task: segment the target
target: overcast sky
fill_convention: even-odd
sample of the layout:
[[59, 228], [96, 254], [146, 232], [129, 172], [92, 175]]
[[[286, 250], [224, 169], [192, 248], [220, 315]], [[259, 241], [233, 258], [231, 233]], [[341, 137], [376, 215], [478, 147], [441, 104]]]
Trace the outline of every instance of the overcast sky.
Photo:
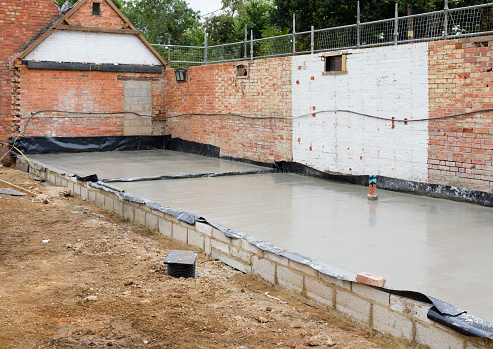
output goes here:
[[220, 9], [222, 6], [221, 0], [187, 0], [188, 3], [191, 8], [196, 11], [200, 11], [201, 15], [203, 16], [213, 11]]

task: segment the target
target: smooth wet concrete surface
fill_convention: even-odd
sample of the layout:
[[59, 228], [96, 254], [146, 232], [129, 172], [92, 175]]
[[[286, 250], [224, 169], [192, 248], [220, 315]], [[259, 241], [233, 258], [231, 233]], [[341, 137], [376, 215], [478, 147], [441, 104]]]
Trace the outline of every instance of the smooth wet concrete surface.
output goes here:
[[[206, 178], [180, 179], [111, 184], [132, 194], [161, 203], [169, 207], [203, 216], [210, 221], [257, 237], [287, 250], [293, 251], [330, 265], [355, 273], [364, 271], [380, 275], [387, 279], [387, 285], [394, 288], [418, 291], [458, 306], [478, 317], [493, 322], [493, 209], [475, 205], [379, 190], [379, 201], [368, 201], [366, 187], [337, 183], [309, 177], [279, 173]], [[135, 176], [155, 175], [164, 168], [176, 174], [183, 169], [180, 164], [194, 162], [193, 155], [177, 153], [170, 156], [152, 155], [152, 161], [146, 158], [146, 152], [132, 152], [131, 160], [112, 169], [108, 169], [108, 164], [126, 160], [121, 154], [109, 153], [88, 154], [88, 161], [92, 163], [91, 173], [97, 173], [100, 178]], [[222, 169], [244, 164], [230, 163], [223, 165], [224, 160], [199, 157], [196, 168], [214, 166]], [[77, 172], [76, 168], [83, 168], [84, 164], [76, 164], [71, 155], [69, 165], [63, 160], [64, 154], [52, 155], [53, 165], [63, 165], [70, 172]], [[44, 156], [31, 156], [45, 164]], [[98, 167], [90, 159], [92, 154], [97, 159]], [[139, 168], [128, 170], [126, 166]]]
[[229, 172], [240, 171], [263, 170], [267, 168], [244, 163], [213, 158], [164, 150], [146, 150], [144, 151], [123, 151], [92, 153], [41, 154], [29, 155], [30, 159], [64, 172], [85, 176], [97, 174], [99, 178], [128, 178], [172, 175]]

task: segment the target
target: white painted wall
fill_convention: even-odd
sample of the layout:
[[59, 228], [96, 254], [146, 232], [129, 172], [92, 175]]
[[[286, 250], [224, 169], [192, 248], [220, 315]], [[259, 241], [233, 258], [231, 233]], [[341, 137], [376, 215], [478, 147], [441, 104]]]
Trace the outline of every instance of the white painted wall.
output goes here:
[[[428, 43], [350, 50], [347, 59], [347, 74], [331, 75], [322, 75], [324, 63], [320, 54], [293, 57], [292, 103], [294, 116], [329, 110], [338, 110], [345, 109], [383, 117], [401, 119], [419, 119], [428, 117]], [[391, 123], [343, 112], [329, 112], [296, 119], [293, 123], [293, 160], [319, 170], [358, 175], [374, 174], [415, 181], [427, 181], [428, 137], [428, 122], [419, 122], [404, 124], [396, 123], [393, 130]]]
[[49, 37], [38, 47], [26, 57], [27, 60], [40, 61], [67, 62], [90, 63], [130, 64], [161, 65], [159, 61], [140, 40], [136, 35], [69, 31], [56, 31]]

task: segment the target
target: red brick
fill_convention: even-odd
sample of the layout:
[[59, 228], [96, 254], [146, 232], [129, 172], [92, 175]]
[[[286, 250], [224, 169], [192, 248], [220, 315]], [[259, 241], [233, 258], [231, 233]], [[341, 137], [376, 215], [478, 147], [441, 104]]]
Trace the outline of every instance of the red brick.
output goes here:
[[386, 281], [383, 277], [369, 273], [365, 272], [362, 272], [357, 274], [356, 280], [357, 282], [379, 287], [383, 287], [385, 285]]

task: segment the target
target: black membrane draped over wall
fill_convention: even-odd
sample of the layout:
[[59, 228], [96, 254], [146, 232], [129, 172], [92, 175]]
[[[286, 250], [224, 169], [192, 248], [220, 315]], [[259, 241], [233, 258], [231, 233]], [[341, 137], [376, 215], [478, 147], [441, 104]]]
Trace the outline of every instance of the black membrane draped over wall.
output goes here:
[[[121, 136], [99, 137], [29, 137], [18, 139], [10, 138], [9, 143], [14, 146], [25, 154], [61, 153], [115, 151], [163, 149], [183, 152], [212, 157], [220, 157], [220, 147], [187, 141], [167, 136]], [[432, 305], [427, 315], [430, 319], [449, 327], [464, 335], [476, 337], [481, 337], [493, 339], [493, 324], [470, 315], [460, 308], [418, 292], [401, 290], [395, 290], [388, 288], [378, 288], [382, 291], [427, 303]], [[135, 196], [116, 191], [104, 186], [104, 182], [112, 182], [112, 179], [98, 181], [96, 173], [93, 178], [85, 178], [75, 175], [79, 180], [94, 181], [91, 185], [106, 191], [112, 192], [122, 199], [145, 204], [153, 209], [162, 211], [175, 217], [189, 224], [200, 222], [208, 224], [223, 232], [229, 238], [242, 238], [264, 250], [296, 260], [304, 264], [311, 265], [317, 269], [317, 262], [310, 259], [279, 248], [250, 236], [207, 221], [205, 218], [185, 212], [178, 211], [154, 202]], [[377, 188], [475, 203], [487, 206], [493, 207], [493, 195], [488, 193], [442, 185], [414, 182], [382, 176], [378, 177]], [[290, 162], [276, 162], [273, 167], [275, 171], [291, 173], [322, 178], [329, 180], [368, 186], [368, 176], [358, 176], [321, 172], [302, 164]], [[352, 281], [342, 274], [335, 272], [319, 270], [333, 276]], [[230, 159], [249, 162], [261, 165], [267, 165], [243, 159]], [[12, 155], [19, 157], [19, 153], [13, 148]], [[209, 176], [215, 174], [200, 174], [195, 176]], [[125, 179], [115, 179], [115, 181], [125, 181]], [[273, 171], [254, 171], [258, 173]], [[152, 178], [142, 178], [148, 180]]]

